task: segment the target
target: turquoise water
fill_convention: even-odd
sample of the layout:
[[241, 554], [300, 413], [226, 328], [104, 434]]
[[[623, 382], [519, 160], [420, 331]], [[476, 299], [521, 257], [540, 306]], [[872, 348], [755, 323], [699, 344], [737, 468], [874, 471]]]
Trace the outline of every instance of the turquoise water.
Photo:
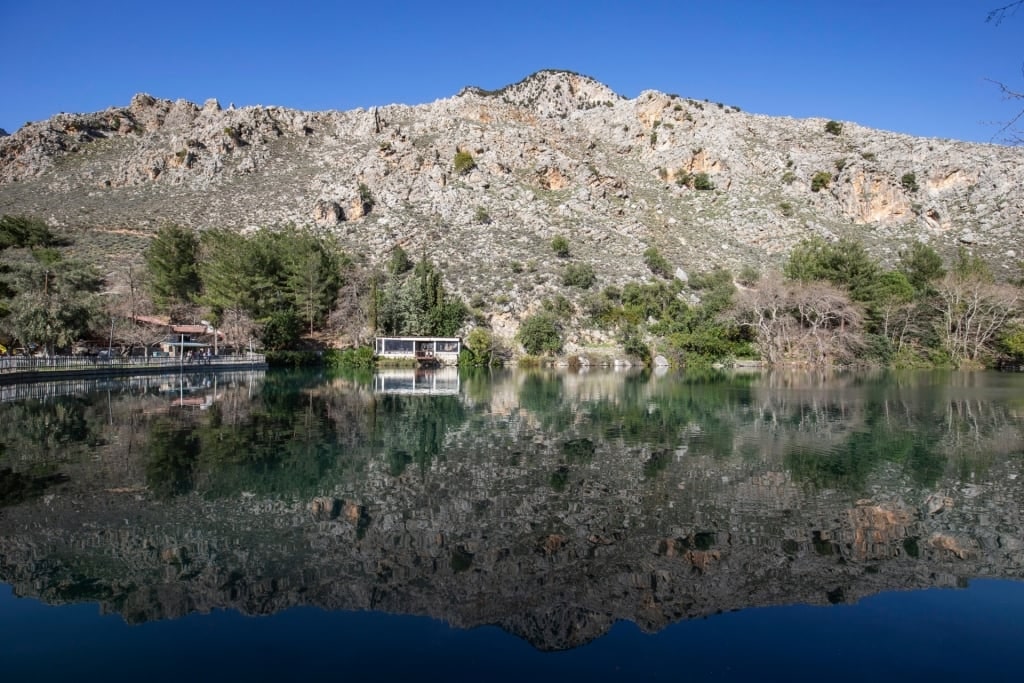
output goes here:
[[293, 373], [198, 375], [4, 389], [0, 420], [0, 652], [4, 680], [238, 678], [278, 680], [313, 674], [392, 681], [414, 675], [450, 679], [742, 680], [1018, 680], [1024, 639], [1024, 526], [1020, 477], [1024, 461], [1024, 376], [997, 373], [676, 375], [515, 372], [467, 375], [391, 371], [374, 376], [340, 377]]

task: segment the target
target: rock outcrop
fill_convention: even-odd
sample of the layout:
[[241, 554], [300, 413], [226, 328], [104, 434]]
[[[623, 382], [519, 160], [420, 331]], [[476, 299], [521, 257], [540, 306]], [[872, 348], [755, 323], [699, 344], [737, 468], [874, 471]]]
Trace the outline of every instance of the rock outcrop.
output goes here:
[[[335, 232], [351, 251], [379, 263], [395, 245], [439, 261], [453, 290], [468, 299], [504, 292], [503, 300], [488, 302], [488, 316], [512, 320], [556, 289], [561, 265], [547, 246], [558, 233], [571, 241], [573, 258], [593, 264], [601, 286], [649, 276], [642, 253], [652, 245], [676, 268], [692, 273], [712, 266], [777, 265], [797, 240], [813, 235], [860, 238], [876, 256], [891, 263], [909, 242], [922, 239], [948, 255], [961, 245], [990, 260], [1002, 277], [1016, 276], [1024, 208], [1024, 151], [1017, 148], [913, 137], [844, 123], [838, 134], [828, 133], [825, 119], [798, 120], [743, 113], [734, 107], [650, 91], [627, 100], [595, 80], [569, 72], [543, 71], [495, 92], [469, 86], [454, 97], [416, 106], [390, 105], [367, 110], [310, 112], [274, 107], [222, 108], [215, 99], [201, 105], [137, 94], [128, 105], [90, 114], [62, 114], [26, 125], [0, 142], [0, 204], [5, 212], [35, 215], [80, 234], [150, 231], [170, 222], [198, 228], [313, 224]], [[138, 258], [146, 240], [126, 238], [109, 260]], [[810, 180], [819, 172], [831, 173], [829, 188], [813, 193]], [[455, 168], [456, 152], [472, 156], [470, 168]], [[692, 179], [702, 173], [705, 189], [696, 189]], [[372, 212], [361, 190], [372, 195]], [[478, 221], [481, 209], [491, 220]]]

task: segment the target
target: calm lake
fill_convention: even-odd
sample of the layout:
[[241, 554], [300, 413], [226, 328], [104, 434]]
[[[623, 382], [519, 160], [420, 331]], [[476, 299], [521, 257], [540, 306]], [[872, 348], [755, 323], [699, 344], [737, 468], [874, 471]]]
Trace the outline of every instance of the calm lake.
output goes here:
[[0, 681], [94, 680], [291, 680], [311, 674], [346, 680], [518, 681], [523, 680], [1020, 680], [1024, 654], [1024, 375], [991, 373], [651, 373], [506, 371], [461, 374], [454, 370], [393, 370], [345, 378], [310, 372], [222, 373], [0, 386]]

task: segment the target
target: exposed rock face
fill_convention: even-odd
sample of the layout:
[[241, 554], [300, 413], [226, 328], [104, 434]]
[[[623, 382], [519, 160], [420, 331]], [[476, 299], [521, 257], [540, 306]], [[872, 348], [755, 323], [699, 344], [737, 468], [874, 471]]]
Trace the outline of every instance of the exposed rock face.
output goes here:
[[[731, 107], [648, 91], [629, 101], [591, 78], [546, 70], [496, 92], [469, 87], [454, 97], [416, 106], [394, 105], [369, 110], [306, 112], [277, 107], [222, 108], [214, 99], [198, 105], [137, 94], [128, 105], [90, 114], [61, 114], [26, 126], [0, 141], [0, 202], [5, 212], [39, 215], [55, 225], [100, 230], [129, 227], [148, 231], [170, 222], [201, 228], [315, 224], [335, 231], [350, 250], [380, 262], [396, 244], [440, 260], [452, 289], [466, 297], [504, 292], [509, 302], [489, 312], [515, 321], [528, 306], [555, 291], [561, 264], [546, 247], [555, 234], [568, 237], [574, 258], [594, 264], [600, 286], [650, 276], [641, 254], [651, 245], [681, 270], [777, 264], [797, 240], [816, 234], [860, 238], [876, 256], [891, 262], [911, 240], [923, 240], [949, 254], [962, 243], [995, 263], [998, 274], [1015, 275], [1016, 262], [1006, 252], [1020, 253], [1024, 215], [1024, 150], [915, 137], [844, 124], [840, 135], [826, 134], [823, 119], [796, 120], [748, 114]], [[471, 153], [476, 167], [457, 175], [452, 162], [458, 150]], [[810, 192], [811, 178], [820, 170], [833, 174], [828, 191]], [[706, 173], [715, 189], [700, 191], [682, 181]], [[361, 184], [373, 195], [372, 212], [359, 190]], [[488, 224], [474, 219], [481, 207], [493, 219]], [[533, 270], [513, 270], [513, 263], [533, 263]], [[913, 185], [900, 182], [909, 173], [918, 179]]]

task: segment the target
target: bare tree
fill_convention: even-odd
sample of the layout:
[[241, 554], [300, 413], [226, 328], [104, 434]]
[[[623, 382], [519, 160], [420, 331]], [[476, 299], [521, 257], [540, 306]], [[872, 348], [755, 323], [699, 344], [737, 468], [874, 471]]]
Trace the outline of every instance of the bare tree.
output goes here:
[[732, 309], [727, 313], [736, 323], [752, 329], [762, 356], [772, 365], [789, 362], [822, 365], [847, 362], [853, 359], [863, 344], [863, 314], [859, 306], [853, 303], [846, 292], [822, 281], [803, 282], [785, 281], [774, 273], [761, 279], [755, 288], [741, 290]]
[[218, 327], [218, 331], [224, 334], [225, 344], [236, 349], [248, 348], [254, 338], [258, 336], [259, 330], [257, 325], [247, 313], [240, 308], [230, 308], [223, 311]]
[[107, 312], [110, 317], [110, 343], [124, 344], [130, 349], [140, 345], [148, 353], [149, 348], [164, 337], [166, 329], [140, 323], [137, 317], [153, 315], [155, 311], [155, 306], [145, 287], [138, 270], [129, 265], [126, 271], [112, 274], [108, 282], [111, 286], [107, 303]]
[[958, 364], [977, 364], [994, 351], [993, 347], [997, 334], [1016, 318], [1020, 316], [1024, 297], [1021, 289], [1013, 285], [994, 282], [983, 274], [975, 272], [950, 272], [938, 284], [934, 305], [941, 318], [943, 343], [952, 360]]
[[[1024, 108], [1021, 108], [1017, 113], [1004, 123], [994, 137], [1002, 136], [1010, 144], [1024, 144], [1024, 131], [1019, 130], [1017, 126], [1024, 118]], [[986, 21], [998, 26], [1006, 19], [1013, 15], [1024, 6], [1024, 0], [1015, 0], [1005, 5], [991, 10], [986, 17]], [[1012, 88], [1003, 82], [987, 79], [1000, 89], [1003, 99], [1014, 101], [1024, 101], [1024, 91]], [[1022, 67], [1022, 76], [1024, 76], [1024, 67]]]
[[372, 298], [374, 294], [371, 284], [373, 273], [369, 268], [353, 268], [346, 275], [346, 279], [339, 291], [334, 310], [330, 314], [328, 320], [328, 329], [347, 338], [351, 343], [358, 346], [368, 341], [374, 332], [371, 317]]

